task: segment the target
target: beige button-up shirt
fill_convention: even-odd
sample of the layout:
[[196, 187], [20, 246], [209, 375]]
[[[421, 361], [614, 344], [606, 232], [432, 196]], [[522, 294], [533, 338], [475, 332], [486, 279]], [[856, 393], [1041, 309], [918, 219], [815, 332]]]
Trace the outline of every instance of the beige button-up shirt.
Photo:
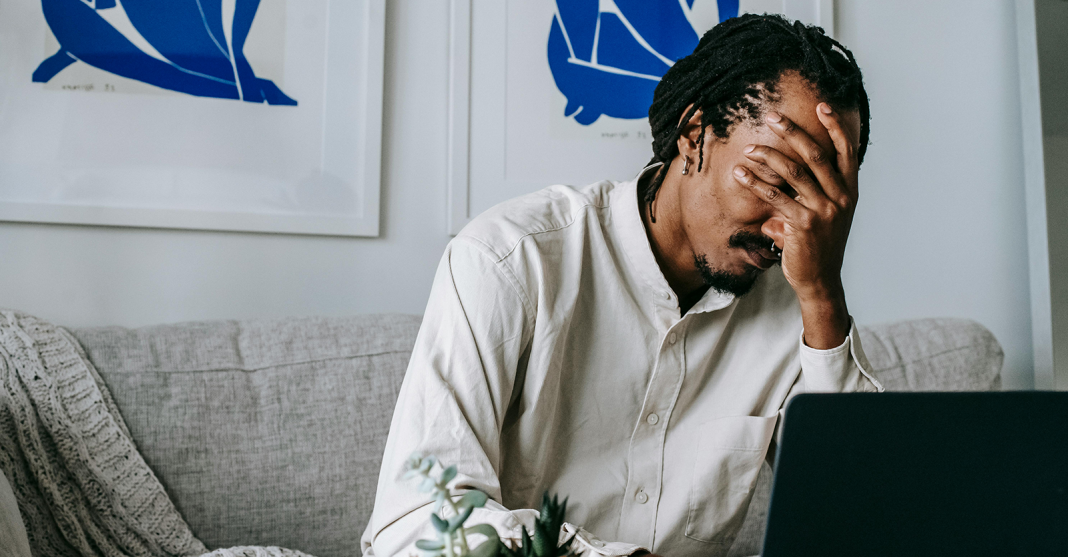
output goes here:
[[789, 396], [806, 391], [881, 391], [881, 385], [869, 374], [855, 327], [841, 347], [818, 351], [803, 344], [800, 305], [778, 266], [766, 271], [750, 293], [739, 298], [711, 290], [684, 316], [652, 253], [638, 210], [637, 179], [623, 183], [601, 182], [580, 190], [558, 185], [499, 205], [477, 218], [449, 244], [442, 259], [399, 398], [386, 447], [373, 515], [362, 540], [365, 556], [417, 555], [414, 541], [433, 537], [428, 497], [402, 478], [405, 458], [417, 451], [458, 466], [456, 493], [477, 487], [492, 499], [466, 523], [490, 523], [506, 538], [518, 538], [520, 524], [531, 528], [544, 491], [569, 497], [566, 532], [578, 534], [575, 547], [586, 554], [627, 555], [642, 547], [669, 556], [725, 556], [743, 521], [758, 474]]

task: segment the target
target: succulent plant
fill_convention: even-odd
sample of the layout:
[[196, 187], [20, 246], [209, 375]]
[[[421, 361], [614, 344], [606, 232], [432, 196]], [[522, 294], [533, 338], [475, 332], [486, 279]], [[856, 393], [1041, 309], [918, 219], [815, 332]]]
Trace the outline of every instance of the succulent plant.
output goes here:
[[[416, 542], [416, 547], [427, 557], [559, 557], [572, 554], [570, 547], [574, 537], [569, 538], [562, 544], [558, 544], [559, 534], [565, 518], [567, 500], [560, 502], [556, 496], [550, 498], [547, 492], [543, 495], [541, 513], [536, 521], [533, 535], [522, 527], [520, 544], [514, 548], [502, 541], [494, 528], [487, 524], [464, 526], [465, 522], [476, 508], [483, 507], [488, 500], [487, 494], [478, 490], [468, 491], [454, 502], [448, 484], [457, 476], [457, 467], [441, 465], [441, 472], [436, 479], [432, 472], [439, 463], [434, 455], [424, 456], [416, 452], [406, 461], [404, 479], [420, 479], [419, 491], [431, 493], [434, 501], [431, 523], [438, 534], [438, 539], [421, 539]], [[482, 535], [487, 539], [474, 548], [470, 547], [468, 535]], [[444, 518], [438, 514], [445, 507], [451, 511], [450, 518]]]

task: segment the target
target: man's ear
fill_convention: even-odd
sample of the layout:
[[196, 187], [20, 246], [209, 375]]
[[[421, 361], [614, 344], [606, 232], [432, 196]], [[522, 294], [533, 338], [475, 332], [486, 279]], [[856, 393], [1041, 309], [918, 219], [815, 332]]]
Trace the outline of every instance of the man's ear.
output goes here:
[[[696, 161], [700, 150], [702, 146], [701, 127], [702, 111], [698, 108], [685, 124], [677, 142], [678, 151], [681, 155], [689, 157]], [[680, 125], [693, 106], [692, 102], [683, 112], [680, 118]]]

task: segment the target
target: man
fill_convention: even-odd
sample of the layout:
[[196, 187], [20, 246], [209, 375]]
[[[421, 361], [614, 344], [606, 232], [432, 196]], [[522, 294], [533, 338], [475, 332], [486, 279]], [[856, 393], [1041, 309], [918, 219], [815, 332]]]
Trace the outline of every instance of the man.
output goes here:
[[652, 551], [666, 555], [726, 555], [743, 521], [761, 462], [770, 455], [778, 422], [788, 397], [804, 391], [882, 390], [870, 374], [846, 305], [840, 270], [857, 196], [857, 170], [868, 140], [868, 107], [860, 72], [850, 52], [815, 28], [791, 23], [780, 17], [750, 15], [724, 21], [705, 35], [693, 54], [675, 63], [658, 86], [650, 112], [654, 155], [652, 163], [629, 183], [602, 182], [580, 190], [557, 186], [499, 205], [473, 221], [449, 245], [441, 263], [392, 422], [373, 515], [363, 540], [365, 555], [409, 554], [416, 539], [432, 537], [429, 502], [402, 478], [404, 459], [417, 450], [459, 467], [456, 490], [482, 489], [492, 500], [467, 522], [492, 524], [504, 538], [518, 538], [520, 525], [532, 526], [543, 491], [569, 496], [567, 531], [579, 532], [574, 548], [590, 554], [623, 555]]

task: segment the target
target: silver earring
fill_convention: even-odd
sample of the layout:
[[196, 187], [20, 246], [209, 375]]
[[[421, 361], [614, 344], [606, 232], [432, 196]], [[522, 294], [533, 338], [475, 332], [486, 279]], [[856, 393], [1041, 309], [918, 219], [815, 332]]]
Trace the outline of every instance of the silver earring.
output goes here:
[[682, 175], [687, 175], [690, 162], [688, 158], [689, 157], [684, 157], [684, 165], [682, 171]]
[[774, 256], [781, 257], [782, 255], [782, 250], [776, 247], [775, 241], [773, 240], [770, 247], [770, 250]]

